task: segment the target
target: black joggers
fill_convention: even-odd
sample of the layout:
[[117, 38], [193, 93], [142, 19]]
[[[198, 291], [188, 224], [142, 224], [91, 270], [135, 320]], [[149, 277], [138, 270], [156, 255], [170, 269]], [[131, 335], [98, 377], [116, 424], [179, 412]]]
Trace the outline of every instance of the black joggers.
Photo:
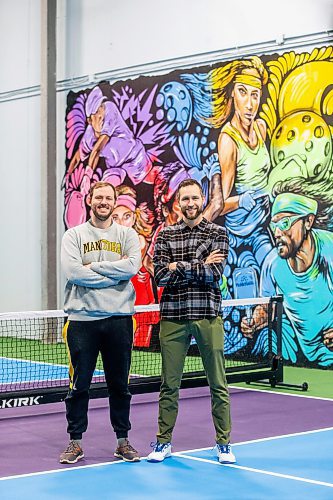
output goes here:
[[99, 353], [101, 354], [109, 396], [111, 424], [118, 438], [126, 437], [131, 427], [129, 416], [131, 395], [128, 388], [129, 375], [133, 338], [133, 323], [132, 316], [114, 316], [104, 319], [93, 321], [69, 321], [64, 327], [64, 337], [68, 350], [70, 365], [69, 369], [70, 383], [69, 391], [65, 399], [67, 420], [68, 424], [67, 431], [72, 439], [81, 439], [88, 426], [88, 411], [89, 389]]

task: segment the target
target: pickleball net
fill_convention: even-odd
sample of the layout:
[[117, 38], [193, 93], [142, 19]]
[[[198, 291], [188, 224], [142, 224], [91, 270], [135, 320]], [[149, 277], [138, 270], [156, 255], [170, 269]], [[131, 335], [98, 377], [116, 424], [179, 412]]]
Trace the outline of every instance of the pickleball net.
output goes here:
[[[65, 314], [62, 310], [7, 313], [0, 313], [0, 408], [60, 401], [65, 397], [68, 384], [68, 358], [62, 332], [67, 319]], [[251, 381], [274, 377], [281, 379], [281, 363], [276, 360], [280, 359], [281, 347], [281, 325], [282, 303], [281, 297], [228, 300], [223, 302], [224, 336], [227, 378], [229, 382]], [[158, 333], [160, 317], [158, 304], [136, 307], [134, 318], [134, 343], [131, 370], [130, 385], [133, 393], [151, 392], [159, 389], [161, 368], [161, 359]], [[182, 387], [191, 387], [206, 385], [206, 381], [199, 351], [193, 338], [185, 362]], [[99, 357], [91, 386], [91, 397], [106, 397], [106, 387], [101, 359]], [[259, 328], [252, 331], [248, 328], [244, 333], [244, 323], [252, 326], [254, 319]]]

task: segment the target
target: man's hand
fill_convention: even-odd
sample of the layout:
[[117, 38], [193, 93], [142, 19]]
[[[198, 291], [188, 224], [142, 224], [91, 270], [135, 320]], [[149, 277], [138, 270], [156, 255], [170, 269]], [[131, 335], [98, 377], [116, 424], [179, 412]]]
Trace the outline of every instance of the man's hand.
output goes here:
[[91, 263], [87, 264], [84, 264], [84, 267], [86, 267], [90, 269], [91, 267]]
[[252, 339], [256, 328], [256, 326], [253, 318], [249, 319], [246, 317], [244, 317], [241, 321], [241, 331], [244, 337]]
[[172, 262], [174, 263], [170, 263], [169, 266], [169, 271], [176, 271], [177, 266], [177, 262]]
[[209, 254], [205, 261], [205, 264], [218, 264], [222, 262], [225, 258], [225, 255], [218, 249], [216, 249]]
[[323, 341], [325, 345], [329, 350], [333, 351], [333, 328], [331, 328], [329, 329], [324, 331], [323, 340]]
[[240, 328], [243, 335], [247, 338], [253, 338], [254, 333], [258, 330], [263, 328], [268, 325], [268, 314], [266, 308], [258, 304], [253, 311], [249, 311], [249, 315], [247, 315], [242, 318]]

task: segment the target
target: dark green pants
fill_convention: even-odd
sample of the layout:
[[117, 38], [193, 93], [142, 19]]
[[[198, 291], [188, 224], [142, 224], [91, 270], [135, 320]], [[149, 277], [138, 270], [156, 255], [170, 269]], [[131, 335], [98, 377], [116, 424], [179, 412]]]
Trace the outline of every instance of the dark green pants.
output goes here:
[[160, 327], [160, 337], [162, 360], [162, 382], [159, 401], [159, 416], [158, 420], [159, 430], [156, 438], [160, 443], [171, 442], [172, 435], [178, 412], [179, 390], [186, 356], [190, 343], [191, 338], [193, 334], [199, 348], [210, 389], [211, 397], [212, 417], [216, 432], [216, 442], [220, 444], [229, 444], [231, 427], [229, 395], [225, 373], [224, 346], [224, 337], [223, 322], [221, 317], [208, 319], [185, 321], [161, 320]]

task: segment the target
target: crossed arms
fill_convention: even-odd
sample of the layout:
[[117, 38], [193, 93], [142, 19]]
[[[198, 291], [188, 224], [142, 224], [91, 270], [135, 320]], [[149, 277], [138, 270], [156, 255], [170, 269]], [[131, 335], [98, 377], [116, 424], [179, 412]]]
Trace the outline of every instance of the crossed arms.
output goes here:
[[136, 274], [141, 266], [141, 251], [138, 237], [134, 230], [129, 230], [127, 234], [126, 244], [124, 249], [125, 255], [120, 259], [112, 262], [108, 261], [92, 262], [86, 265], [83, 264], [80, 249], [80, 245], [76, 233], [68, 230], [63, 237], [61, 252], [61, 264], [66, 277], [69, 282], [81, 286], [91, 288], [106, 288], [117, 285], [121, 281], [128, 280]]
[[193, 283], [200, 284], [210, 284], [214, 282], [218, 282], [222, 277], [225, 264], [228, 252], [228, 239], [227, 235], [222, 233], [212, 244], [214, 248], [207, 257], [190, 261], [181, 261], [175, 262], [173, 261], [170, 243], [162, 232], [157, 239], [154, 254], [154, 275], [157, 286], [164, 286], [185, 285]]

